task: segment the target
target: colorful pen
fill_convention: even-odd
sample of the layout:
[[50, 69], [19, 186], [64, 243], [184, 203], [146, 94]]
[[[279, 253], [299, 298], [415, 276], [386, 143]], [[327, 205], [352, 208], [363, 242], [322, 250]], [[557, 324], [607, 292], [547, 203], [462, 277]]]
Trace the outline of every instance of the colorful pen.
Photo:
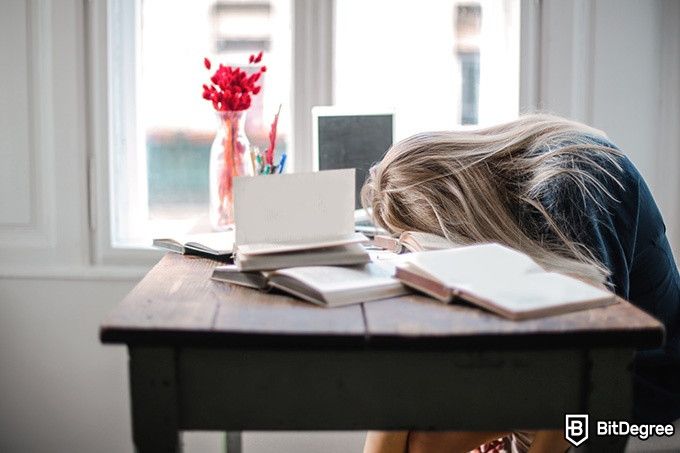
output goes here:
[[283, 173], [285, 166], [287, 155], [286, 153], [283, 153], [280, 160], [278, 167], [278, 173], [281, 174]]

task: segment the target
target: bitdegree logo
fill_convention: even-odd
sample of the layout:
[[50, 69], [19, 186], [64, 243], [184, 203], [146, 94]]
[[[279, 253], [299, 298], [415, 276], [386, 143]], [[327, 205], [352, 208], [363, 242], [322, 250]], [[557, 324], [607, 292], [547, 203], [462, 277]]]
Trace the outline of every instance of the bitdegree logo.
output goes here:
[[[671, 424], [634, 424], [626, 421], [619, 420], [615, 421], [596, 421], [596, 436], [634, 436], [644, 441], [652, 436], [673, 436], [675, 432], [675, 427]], [[589, 436], [588, 428], [589, 424], [588, 422], [589, 418], [588, 414], [565, 414], [565, 439], [575, 447], [577, 447], [587, 440]]]
[[664, 425], [658, 424], [634, 424], [624, 421], [597, 421], [597, 435], [602, 436], [609, 436], [613, 435], [622, 436], [635, 436], [642, 440], [646, 440], [651, 436], [674, 436], [674, 426], [671, 424]]
[[590, 417], [586, 414], [565, 414], [565, 439], [575, 447], [577, 447], [588, 439], [588, 419]]

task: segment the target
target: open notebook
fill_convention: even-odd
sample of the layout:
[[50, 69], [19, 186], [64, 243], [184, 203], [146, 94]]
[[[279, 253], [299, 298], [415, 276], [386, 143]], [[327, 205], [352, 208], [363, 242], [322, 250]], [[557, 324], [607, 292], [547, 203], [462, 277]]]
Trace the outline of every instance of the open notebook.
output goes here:
[[371, 259], [359, 243], [369, 240], [363, 235], [354, 231], [354, 169], [304, 173], [273, 175], [265, 177], [240, 177], [235, 179], [234, 191], [235, 197], [235, 222], [237, 226], [235, 240], [235, 264], [239, 270], [266, 270], [308, 265], [342, 265], [363, 264]]
[[342, 267], [328, 266], [316, 266], [298, 267], [268, 272], [240, 272], [236, 265], [217, 266], [211, 277], [216, 280], [258, 289], [276, 288], [307, 301], [329, 307], [339, 306], [398, 296], [409, 292], [398, 280], [393, 277], [394, 267], [390, 262], [382, 261], [363, 265]]
[[459, 298], [510, 319], [522, 319], [546, 316], [612, 304], [616, 302], [615, 295], [566, 275], [546, 271], [525, 254], [498, 244], [484, 244], [451, 249], [413, 253], [406, 256], [396, 267], [396, 277], [405, 284], [447, 303]]
[[153, 246], [158, 248], [177, 253], [188, 255], [194, 255], [226, 261], [231, 261], [234, 243], [234, 231], [197, 234], [190, 234], [175, 238], [158, 238], [153, 240]]

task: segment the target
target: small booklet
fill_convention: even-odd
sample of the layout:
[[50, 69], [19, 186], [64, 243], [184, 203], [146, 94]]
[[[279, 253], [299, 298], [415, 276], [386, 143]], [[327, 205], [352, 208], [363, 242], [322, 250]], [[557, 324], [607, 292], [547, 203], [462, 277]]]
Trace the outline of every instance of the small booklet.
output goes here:
[[182, 254], [199, 256], [226, 261], [230, 261], [233, 252], [234, 242], [234, 231], [197, 234], [191, 234], [176, 238], [158, 238], [153, 240], [153, 246], [159, 248], [169, 251]]
[[239, 270], [266, 270], [297, 266], [324, 265], [342, 265], [363, 264], [370, 260], [368, 254], [358, 243], [369, 241], [363, 234], [354, 232], [354, 169], [273, 175], [265, 177], [237, 177], [234, 184], [236, 233], [235, 238], [235, 263]]
[[507, 318], [515, 320], [547, 316], [608, 305], [616, 302], [616, 295], [563, 274], [546, 271], [525, 254], [498, 244], [482, 244], [452, 249], [412, 253], [397, 264], [395, 276], [406, 285], [447, 303], [457, 298], [486, 309]]
[[429, 233], [412, 231], [404, 231], [397, 237], [382, 235], [376, 235], [373, 239], [373, 245], [395, 253], [415, 252], [446, 249], [458, 247], [456, 244], [441, 236]]
[[328, 266], [316, 266], [298, 267], [267, 272], [241, 272], [236, 265], [217, 266], [212, 275], [212, 279], [263, 290], [276, 288], [307, 301], [324, 306], [333, 307], [399, 296], [407, 293], [408, 289], [392, 276], [394, 272], [394, 265], [386, 261], [355, 266], [340, 267]]

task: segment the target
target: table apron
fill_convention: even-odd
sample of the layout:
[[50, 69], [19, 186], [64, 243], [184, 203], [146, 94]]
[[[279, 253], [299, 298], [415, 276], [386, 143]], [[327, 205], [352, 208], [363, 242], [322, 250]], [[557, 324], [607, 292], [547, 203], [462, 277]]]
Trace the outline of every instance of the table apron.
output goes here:
[[433, 352], [384, 350], [347, 351], [227, 350], [203, 348], [176, 348], [175, 353], [179, 430], [346, 430], [385, 429], [462, 430], [564, 428], [564, 413], [588, 413], [623, 419], [630, 417], [631, 381], [627, 368], [632, 358], [632, 349], [454, 352]]

